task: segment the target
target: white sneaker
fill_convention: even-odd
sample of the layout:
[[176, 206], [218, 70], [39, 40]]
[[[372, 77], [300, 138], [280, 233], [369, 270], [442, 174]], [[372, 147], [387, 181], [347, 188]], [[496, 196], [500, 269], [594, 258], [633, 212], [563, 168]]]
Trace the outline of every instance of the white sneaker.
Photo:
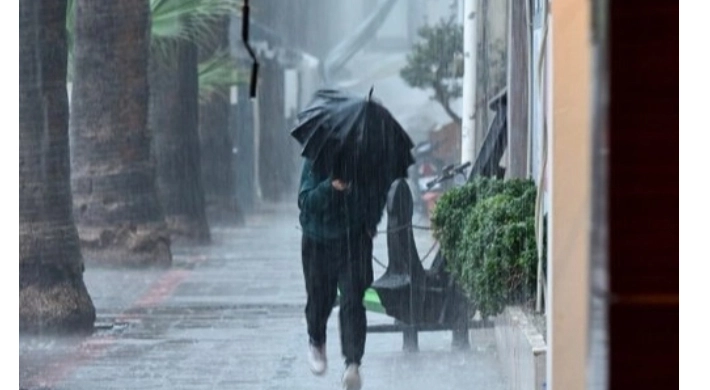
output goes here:
[[346, 369], [342, 379], [342, 386], [343, 390], [360, 390], [362, 386], [362, 380], [359, 371], [359, 365], [355, 364], [349, 364]]
[[309, 353], [308, 355], [311, 372], [316, 375], [320, 376], [324, 374], [327, 368], [327, 361], [325, 344], [321, 346], [316, 346], [309, 343]]

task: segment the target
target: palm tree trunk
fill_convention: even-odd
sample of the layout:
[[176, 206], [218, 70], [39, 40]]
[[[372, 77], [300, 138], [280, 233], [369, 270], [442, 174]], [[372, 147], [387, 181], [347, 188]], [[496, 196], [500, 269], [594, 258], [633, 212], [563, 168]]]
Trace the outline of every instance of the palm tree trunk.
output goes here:
[[[234, 150], [236, 144], [230, 131], [229, 121], [230, 109], [229, 87], [223, 87], [207, 101], [200, 105], [199, 123], [200, 145], [203, 181], [208, 212], [211, 219], [229, 223], [242, 223], [244, 217], [237, 200], [237, 170]], [[228, 49], [229, 16], [223, 16], [214, 27], [214, 38], [199, 50], [199, 58], [202, 62], [217, 53]]]
[[20, 2], [20, 34], [19, 115], [20, 121], [19, 164], [20, 189], [19, 196], [19, 249], [19, 320], [21, 332], [41, 333], [50, 332], [85, 332], [92, 330], [95, 319], [95, 309], [83, 281], [83, 263], [77, 230], [72, 217], [72, 199], [70, 185], [68, 126], [68, 105], [66, 88], [67, 52], [65, 23], [67, 2], [63, 1], [24, 0]]
[[157, 162], [158, 190], [160, 200], [163, 207], [170, 232], [173, 237], [202, 243], [210, 241], [210, 234], [205, 213], [205, 201], [202, 180], [198, 126], [198, 104], [197, 49], [193, 43], [183, 39], [169, 42], [161, 42], [163, 50], [154, 50], [151, 58], [149, 77], [151, 88], [149, 118], [149, 126], [154, 137], [153, 146]]
[[170, 240], [162, 210], [158, 201], [154, 164], [151, 160], [150, 147], [151, 141], [147, 126], [148, 97], [149, 11], [149, 0], [96, 1], [92, 0], [76, 0], [74, 59], [74, 80], [70, 124], [72, 160], [72, 186], [74, 197], [75, 216], [86, 260], [107, 265], [138, 266], [171, 264]]

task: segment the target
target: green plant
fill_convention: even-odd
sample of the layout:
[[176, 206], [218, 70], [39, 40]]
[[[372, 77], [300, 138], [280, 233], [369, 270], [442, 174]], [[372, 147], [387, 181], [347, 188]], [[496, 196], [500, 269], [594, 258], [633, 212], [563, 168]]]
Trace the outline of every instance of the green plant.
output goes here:
[[458, 98], [462, 95], [461, 79], [463, 75], [462, 59], [463, 35], [463, 27], [450, 20], [441, 22], [433, 26], [425, 26], [419, 29], [418, 34], [421, 40], [413, 45], [412, 51], [407, 55], [407, 64], [400, 73], [401, 77], [412, 87], [423, 89], [431, 88], [434, 92], [433, 99], [437, 101], [454, 121], [461, 124], [461, 118], [451, 109], [451, 100]]
[[[154, 39], [177, 38], [195, 40], [198, 44], [211, 36], [213, 23], [222, 16], [228, 15], [238, 9], [238, 2], [234, 0], [150, 0], [151, 14], [151, 34]], [[188, 18], [191, 23], [185, 23]]]
[[533, 181], [513, 180], [506, 181], [484, 178], [479, 178], [462, 187], [446, 192], [438, 202], [432, 217], [435, 237], [439, 240], [450, 271], [484, 316], [495, 315], [501, 312], [506, 305], [525, 303], [534, 297], [536, 277], [537, 254], [535, 241], [534, 212], [536, 189]]
[[240, 84], [247, 82], [249, 76], [238, 69], [233, 65], [233, 61], [228, 52], [221, 51], [209, 58], [198, 65], [199, 91], [199, 98], [201, 103], [206, 103], [215, 96], [223, 95], [226, 91], [224, 86]]

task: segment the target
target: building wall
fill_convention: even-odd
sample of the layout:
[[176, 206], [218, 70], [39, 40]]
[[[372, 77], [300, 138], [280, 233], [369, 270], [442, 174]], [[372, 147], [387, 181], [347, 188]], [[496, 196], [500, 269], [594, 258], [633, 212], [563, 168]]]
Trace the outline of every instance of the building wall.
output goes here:
[[529, 27], [527, 21], [527, 11], [529, 0], [508, 0], [508, 62], [507, 67], [508, 103], [508, 165], [507, 176], [513, 178], [529, 178], [528, 156], [529, 152], [529, 105], [528, 101], [529, 79]]
[[507, 56], [508, 2], [503, 0], [478, 0], [477, 19], [477, 52], [476, 59], [477, 63], [476, 90], [475, 148], [477, 154], [484, 140], [491, 122], [496, 114], [487, 106], [491, 99], [500, 93], [507, 84]]
[[554, 0], [551, 5], [551, 70], [552, 74], [551, 177], [552, 181], [549, 271], [548, 337], [550, 348], [548, 364], [548, 390], [581, 390], [585, 388], [585, 377], [588, 329], [589, 275], [589, 246], [591, 159], [591, 84], [590, 5], [589, 0]]

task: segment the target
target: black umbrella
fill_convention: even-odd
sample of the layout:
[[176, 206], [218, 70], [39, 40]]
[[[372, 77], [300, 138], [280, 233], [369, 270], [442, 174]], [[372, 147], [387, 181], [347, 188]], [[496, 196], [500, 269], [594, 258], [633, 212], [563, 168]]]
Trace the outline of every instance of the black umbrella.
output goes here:
[[367, 97], [354, 96], [337, 90], [323, 89], [316, 92], [314, 99], [308, 107], [298, 115], [299, 124], [290, 133], [303, 147], [302, 156], [312, 159], [316, 168], [323, 170], [334, 177], [351, 181], [363, 177], [369, 181], [377, 179], [387, 185], [397, 178], [407, 177], [407, 168], [415, 162], [411, 152], [414, 145], [407, 133], [384, 106], [372, 99], [372, 89]]

